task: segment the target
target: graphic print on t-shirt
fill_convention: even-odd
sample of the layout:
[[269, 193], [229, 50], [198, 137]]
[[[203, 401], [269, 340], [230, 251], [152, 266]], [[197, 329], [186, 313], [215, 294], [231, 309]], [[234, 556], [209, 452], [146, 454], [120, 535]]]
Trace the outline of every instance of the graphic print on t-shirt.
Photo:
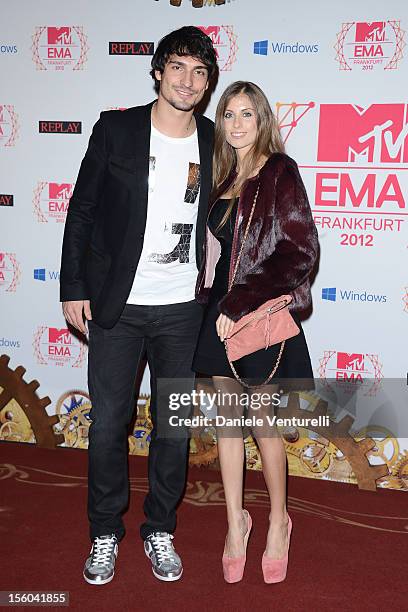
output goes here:
[[156, 174], [155, 172], [156, 164], [156, 160], [155, 156], [149, 156], [149, 171], [148, 184], [148, 188], [149, 192], [150, 192], [154, 191], [155, 185], [155, 178]]
[[148, 195], [146, 223], [143, 235], [143, 246], [130, 293], [127, 302], [133, 304], [149, 305], [178, 303], [193, 300], [196, 280], [198, 271], [196, 261], [196, 227], [201, 184], [200, 161], [197, 130], [190, 136], [179, 138], [170, 137], [161, 133], [151, 124], [151, 132], [149, 156]]
[[195, 203], [200, 187], [200, 164], [189, 162], [188, 180], [184, 200], [184, 202], [189, 203]]
[[[172, 234], [179, 234], [180, 238], [178, 244], [168, 253], [151, 253], [147, 259], [150, 262], [155, 262], [161, 264], [167, 264], [179, 260], [180, 263], [189, 263], [189, 257], [191, 238], [193, 228], [193, 224], [177, 223], [172, 223]], [[200, 188], [200, 181], [201, 177], [200, 170], [200, 164], [189, 162], [187, 182], [184, 199], [184, 203], [195, 204]], [[155, 173], [156, 159], [152, 155], [149, 159], [149, 191], [154, 189], [155, 179], [156, 171]]]
[[147, 261], [154, 261], [161, 264], [165, 264], [173, 262], [177, 260], [181, 263], [188, 263], [192, 230], [193, 230], [193, 224], [172, 223], [172, 234], [179, 234], [180, 238], [178, 243], [171, 252], [166, 254], [154, 253], [150, 254]]

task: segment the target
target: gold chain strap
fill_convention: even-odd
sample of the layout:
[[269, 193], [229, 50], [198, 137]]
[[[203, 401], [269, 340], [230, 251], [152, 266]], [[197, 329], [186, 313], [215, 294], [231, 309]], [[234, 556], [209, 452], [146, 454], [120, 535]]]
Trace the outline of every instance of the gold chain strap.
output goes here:
[[[228, 361], [235, 377], [241, 385], [247, 388], [257, 388], [266, 384], [269, 382], [276, 372], [279, 366], [285, 345], [285, 339], [281, 343], [280, 350], [274, 367], [270, 374], [263, 382], [258, 385], [250, 385], [244, 382], [239, 376], [233, 364], [229, 358], [228, 353], [227, 340], [224, 340], [224, 344]], [[238, 256], [236, 262], [231, 280], [228, 289], [230, 291], [234, 282], [238, 267], [242, 254], [245, 242], [248, 235], [250, 224], [251, 224], [255, 208], [259, 192], [260, 185], [259, 182], [255, 195], [249, 219], [245, 231]]]
[[244, 246], [249, 230], [258, 196], [259, 190], [259, 183], [256, 191], [250, 215], [245, 231], [243, 239], [239, 253], [236, 262], [232, 277], [228, 289], [230, 290], [234, 282], [238, 267], [240, 261]]
[[285, 340], [281, 342], [280, 350], [274, 367], [268, 377], [262, 382], [256, 385], [252, 385], [248, 384], [240, 378], [233, 364], [229, 359], [228, 354], [227, 343], [225, 339], [224, 342], [227, 356], [231, 369], [233, 373], [238, 382], [243, 386], [247, 388], [257, 388], [261, 386], [266, 385], [272, 378], [276, 372], [279, 366], [283, 352], [285, 344]]

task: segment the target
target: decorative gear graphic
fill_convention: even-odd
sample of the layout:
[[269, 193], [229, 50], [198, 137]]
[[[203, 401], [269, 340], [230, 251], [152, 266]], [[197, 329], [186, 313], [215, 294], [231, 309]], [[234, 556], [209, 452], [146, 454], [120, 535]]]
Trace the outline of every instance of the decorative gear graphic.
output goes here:
[[199, 435], [190, 438], [190, 443], [189, 464], [193, 466], [207, 466], [214, 462], [218, 457], [218, 452], [216, 440], [216, 432], [214, 427], [204, 427]]
[[[316, 426], [311, 430], [292, 427], [281, 430], [289, 457], [296, 457], [304, 467], [303, 473], [324, 476], [330, 472], [329, 467], [334, 461], [340, 466], [349, 464], [360, 489], [375, 490], [377, 481], [387, 476], [387, 486], [404, 490], [408, 489], [408, 450], [403, 453], [397, 463], [393, 463], [395, 456], [394, 445], [391, 459], [386, 453], [385, 444], [394, 440], [386, 435], [384, 440], [376, 441], [369, 437], [358, 438], [366, 434], [364, 430], [352, 436], [351, 430], [354, 420], [351, 416], [346, 416], [338, 422], [330, 421], [328, 426]], [[68, 407], [65, 415], [47, 415], [46, 408], [51, 402], [49, 397], [39, 398], [36, 392], [40, 384], [35, 380], [28, 383], [23, 380], [25, 369], [20, 365], [14, 370], [8, 367], [10, 358], [3, 354], [0, 358], [0, 440], [35, 441], [40, 447], [53, 448], [64, 442], [64, 435], [53, 431], [53, 425], [60, 424], [62, 419], [73, 426], [69, 428], [70, 436], [77, 427], [84, 427], [86, 434], [89, 423], [89, 403], [84, 401]], [[218, 457], [215, 428], [205, 426], [190, 441], [190, 464], [197, 466], [213, 464]], [[147, 454], [152, 425], [149, 413], [149, 396], [140, 396], [138, 403], [138, 415], [135, 422], [134, 433], [129, 439], [131, 454]], [[302, 419], [309, 415], [315, 418], [327, 415], [328, 403], [309, 394], [289, 393], [288, 405], [285, 411], [285, 417]], [[253, 439], [249, 437], [245, 441], [248, 468], [261, 469], [259, 453]], [[383, 460], [389, 459], [383, 465], [370, 465], [367, 455]], [[309, 400], [309, 409], [300, 409], [300, 397]], [[370, 433], [379, 429], [371, 426]], [[315, 401], [314, 408], [310, 400]]]
[[[367, 437], [357, 441], [353, 437], [350, 432], [354, 420], [352, 416], [347, 415], [337, 422], [330, 420], [328, 426], [314, 426], [313, 431], [326, 440], [330, 440], [334, 445], [342, 454], [350, 464], [357, 481], [357, 484], [360, 489], [371, 490], [376, 490], [376, 485], [377, 481], [390, 473], [386, 464], [378, 465], [370, 465], [367, 455], [376, 446], [376, 442], [371, 438]], [[320, 399], [316, 403], [313, 412], [300, 409], [299, 393], [290, 393], [288, 397], [288, 404], [285, 413], [285, 417], [303, 419], [307, 413], [312, 414], [314, 418], [327, 415], [328, 403]]]
[[391, 470], [391, 474], [388, 480], [388, 484], [390, 488], [396, 488], [401, 490], [408, 491], [408, 449], [402, 453], [400, 458]]
[[91, 405], [89, 394], [83, 391], [77, 390], [72, 390], [62, 395], [58, 400], [56, 404], [56, 413], [59, 418], [59, 422], [56, 426], [56, 430], [64, 435], [66, 445], [70, 447], [87, 448], [88, 442], [88, 431], [91, 422], [89, 416]]
[[[191, 433], [189, 456], [189, 465], [194, 466], [208, 466], [215, 463], [218, 458], [218, 453], [216, 437], [216, 429], [212, 426], [202, 427], [194, 428]], [[197, 390], [207, 393], [212, 393], [214, 390], [211, 384], [205, 383], [203, 379], [198, 379], [197, 384]], [[193, 416], [197, 416], [202, 415], [201, 410], [197, 407], [195, 408]]]
[[137, 407], [137, 416], [134, 423], [133, 430], [133, 434], [128, 437], [129, 445], [129, 454], [136, 455], [148, 456], [149, 452], [149, 446], [151, 438], [151, 433], [153, 426], [150, 415], [150, 396], [146, 394], [142, 394], [138, 396]]
[[[72, 390], [63, 394], [56, 403], [56, 412], [59, 418], [59, 422], [55, 428], [64, 435], [66, 446], [75, 447], [86, 449], [88, 446], [88, 436], [89, 428], [91, 424], [90, 413], [92, 406], [89, 393], [79, 390]], [[150, 406], [150, 396], [146, 394], [142, 394], [138, 397], [137, 406], [137, 414], [133, 426], [133, 433], [128, 437], [129, 447], [129, 454], [147, 456], [149, 451], [150, 436], [153, 425], [150, 416], [149, 408]]]
[[36, 379], [28, 383], [23, 380], [23, 376], [26, 371], [24, 367], [20, 365], [14, 370], [8, 367], [10, 357], [6, 355], [0, 355], [0, 416], [2, 424], [2, 440], [15, 440], [16, 428], [16, 411], [22, 411], [27, 419], [32, 430], [37, 446], [44, 448], [53, 448], [64, 442], [64, 435], [54, 433], [53, 427], [59, 420], [57, 415], [47, 415], [46, 408], [51, 402], [50, 397], [39, 398], [36, 392], [40, 384]]
[[372, 450], [368, 453], [368, 458], [376, 458], [381, 460], [381, 462], [386, 464], [390, 470], [397, 460], [400, 454], [400, 449], [398, 440], [391, 431], [384, 427], [372, 425], [372, 426], [362, 428], [362, 429], [355, 433], [351, 432], [356, 441], [369, 437], [375, 440], [375, 445]]
[[[390, 473], [387, 464], [370, 465], [367, 454], [381, 458], [383, 453], [378, 451], [378, 442], [368, 437], [356, 441], [350, 432], [354, 419], [347, 416], [338, 422], [330, 421], [329, 427], [315, 427], [310, 429], [290, 427], [282, 430], [290, 468], [292, 467], [290, 460], [291, 456], [300, 462], [302, 475], [312, 476], [317, 475], [323, 477], [335, 470], [338, 480], [346, 481], [351, 473], [355, 478], [360, 489], [375, 490], [377, 481]], [[204, 428], [190, 440], [190, 465], [207, 465], [215, 461], [218, 456], [215, 430], [209, 431], [213, 428]], [[300, 408], [299, 393], [289, 393], [288, 404], [284, 417], [303, 419], [307, 416], [318, 417], [327, 415], [328, 403], [313, 395], [301, 394], [304, 399], [308, 399], [312, 409], [306, 410]], [[246, 463], [249, 469], [262, 469], [259, 451], [253, 438], [249, 436], [245, 439]]]

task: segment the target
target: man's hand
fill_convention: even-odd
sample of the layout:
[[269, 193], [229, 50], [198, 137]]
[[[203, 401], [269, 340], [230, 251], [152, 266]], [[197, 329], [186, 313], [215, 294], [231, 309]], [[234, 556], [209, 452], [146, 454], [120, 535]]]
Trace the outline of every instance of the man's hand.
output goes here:
[[87, 320], [91, 320], [92, 316], [90, 306], [90, 300], [80, 300], [78, 301], [67, 301], [62, 303], [62, 308], [64, 316], [68, 323], [69, 323], [84, 334], [87, 334], [87, 329], [83, 320], [83, 313]]
[[216, 329], [219, 337], [222, 342], [231, 332], [234, 325], [234, 321], [230, 319], [225, 315], [221, 314], [218, 318], [216, 322]]

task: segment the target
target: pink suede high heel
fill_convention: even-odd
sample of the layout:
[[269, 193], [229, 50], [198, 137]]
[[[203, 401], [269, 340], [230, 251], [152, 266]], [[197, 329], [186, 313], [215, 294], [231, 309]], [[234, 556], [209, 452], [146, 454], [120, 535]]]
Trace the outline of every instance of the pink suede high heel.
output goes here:
[[248, 511], [244, 510], [247, 516], [247, 531], [244, 537], [244, 554], [240, 557], [229, 557], [224, 553], [222, 557], [222, 563], [225, 582], [234, 583], [242, 580], [246, 561], [246, 553], [247, 545], [252, 526], [252, 520]]
[[278, 583], [284, 581], [287, 573], [288, 559], [288, 555], [290, 543], [290, 539], [292, 530], [292, 522], [290, 517], [288, 514], [288, 545], [286, 555], [281, 559], [272, 559], [266, 556], [265, 552], [263, 553], [262, 562], [262, 568], [264, 580], [266, 584]]

